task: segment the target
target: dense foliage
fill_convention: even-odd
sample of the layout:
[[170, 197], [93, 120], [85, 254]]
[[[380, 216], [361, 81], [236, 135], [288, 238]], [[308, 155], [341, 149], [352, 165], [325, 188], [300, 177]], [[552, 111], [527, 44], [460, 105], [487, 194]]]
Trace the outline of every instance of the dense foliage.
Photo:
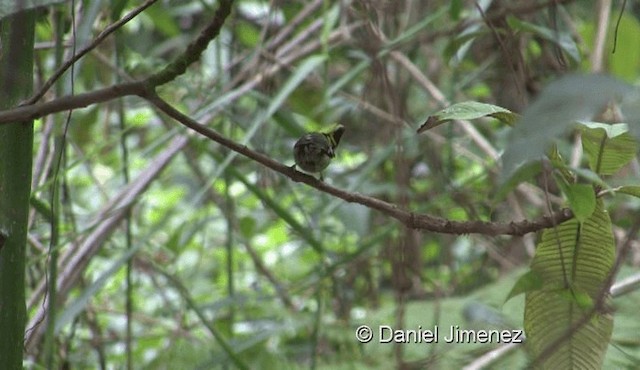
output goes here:
[[[637, 88], [640, 59], [638, 6], [598, 1], [275, 1], [116, 1], [38, 2], [35, 9], [34, 91], [44, 93], [27, 103], [34, 111], [33, 175], [26, 251], [27, 305], [24, 363], [29, 368], [141, 368], [156, 369], [239, 368], [480, 368], [485, 354], [497, 349], [492, 367], [521, 368], [531, 364], [545, 368], [632, 368], [640, 363], [640, 322], [637, 318], [638, 242], [640, 105]], [[322, 181], [293, 170], [293, 145], [306, 131], [328, 131], [336, 122], [346, 127]], [[446, 343], [445, 336], [454, 330], [527, 331], [527, 343]], [[383, 343], [393, 329], [438, 334], [438, 342]], [[63, 73], [50, 89], [41, 89], [60, 66], [86, 47], [88, 52]], [[137, 9], [141, 11], [103, 40], [101, 32]], [[356, 340], [362, 324], [374, 330], [371, 343]], [[200, 56], [196, 40], [204, 40], [206, 49]], [[53, 308], [55, 320], [46, 319]]]

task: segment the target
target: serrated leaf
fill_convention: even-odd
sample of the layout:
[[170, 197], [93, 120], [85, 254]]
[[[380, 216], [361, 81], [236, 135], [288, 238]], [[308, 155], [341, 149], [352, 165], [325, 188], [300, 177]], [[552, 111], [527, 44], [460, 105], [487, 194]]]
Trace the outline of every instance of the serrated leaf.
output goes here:
[[418, 133], [425, 131], [452, 120], [470, 120], [485, 117], [490, 117], [495, 118], [509, 125], [513, 125], [519, 116], [507, 109], [495, 105], [471, 101], [457, 103], [439, 111], [428, 117], [425, 123], [418, 128]]
[[591, 185], [583, 184], [571, 184], [566, 187], [566, 193], [570, 207], [574, 215], [580, 222], [584, 222], [587, 218], [591, 216], [595, 210], [596, 206], [596, 198], [594, 190]]
[[503, 166], [502, 177], [504, 182], [518, 166], [527, 161], [542, 159], [550, 144], [572, 127], [575, 121], [589, 119], [599, 112], [607, 103], [633, 92], [633, 88], [629, 85], [612, 78], [600, 75], [569, 75], [551, 84], [542, 92], [537, 100], [527, 108], [522, 118], [511, 132], [508, 145], [503, 156]]
[[637, 143], [633, 136], [628, 132], [628, 126], [623, 123], [612, 125], [594, 122], [581, 122], [582, 142], [583, 148], [588, 160], [590, 168], [596, 173], [603, 175], [612, 175], [628, 164], [634, 158], [637, 151]]
[[[590, 306], [599, 296], [614, 262], [615, 247], [610, 218], [604, 209], [602, 201], [598, 199], [596, 209], [591, 216], [581, 223], [576, 219], [572, 219], [557, 226], [544, 231], [530, 268], [543, 279], [543, 288], [526, 293], [525, 304], [525, 329], [533, 358], [536, 358], [546, 350], [548, 345], [565, 336], [573, 327], [575, 323], [582, 320], [588, 311], [585, 307]], [[613, 324], [611, 316], [607, 314], [596, 314], [577, 330], [571, 333], [570, 338], [556, 347], [553, 352], [543, 359], [539, 359], [541, 368], [558, 369], [580, 368], [591, 369], [600, 369], [611, 335]]]

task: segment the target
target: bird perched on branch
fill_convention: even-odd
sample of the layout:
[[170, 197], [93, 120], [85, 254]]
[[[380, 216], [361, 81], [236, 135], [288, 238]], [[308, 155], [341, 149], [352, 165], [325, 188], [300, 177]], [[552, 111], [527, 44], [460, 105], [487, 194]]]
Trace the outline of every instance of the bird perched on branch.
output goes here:
[[329, 164], [331, 159], [335, 157], [335, 150], [345, 130], [343, 125], [339, 124], [329, 132], [314, 132], [308, 133], [303, 136], [295, 143], [293, 151], [294, 151], [295, 166], [299, 166], [303, 171], [311, 173], [319, 173], [321, 182], [323, 179], [322, 172]]

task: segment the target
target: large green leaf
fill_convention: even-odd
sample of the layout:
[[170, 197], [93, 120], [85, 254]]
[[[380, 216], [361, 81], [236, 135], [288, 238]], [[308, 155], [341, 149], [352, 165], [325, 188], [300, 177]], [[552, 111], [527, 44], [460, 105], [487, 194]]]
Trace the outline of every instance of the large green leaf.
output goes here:
[[[525, 329], [533, 358], [540, 356], [548, 346], [571, 331], [575, 323], [582, 320], [593, 302], [597, 300], [609, 272], [613, 265], [615, 248], [610, 218], [603, 208], [602, 201], [598, 201], [596, 209], [591, 216], [581, 223], [574, 219], [570, 220], [544, 232], [531, 266], [532, 272], [544, 281], [541, 288], [527, 292], [525, 302]], [[600, 369], [610, 339], [614, 321], [610, 315], [597, 313], [593, 317], [555, 348], [553, 352], [544, 358], [538, 359], [541, 368], [550, 369]]]
[[601, 111], [606, 104], [633, 92], [632, 87], [612, 78], [601, 75], [569, 75], [551, 84], [541, 93], [539, 98], [526, 109], [522, 118], [512, 131], [507, 148], [503, 156], [503, 180], [507, 179], [519, 165], [527, 161], [542, 159], [549, 145], [572, 127], [575, 121], [589, 119]]
[[472, 101], [466, 102], [456, 103], [429, 116], [426, 121], [417, 131], [420, 132], [430, 129], [452, 120], [468, 120], [486, 117], [490, 117], [495, 118], [509, 125], [513, 125], [520, 116], [504, 108], [494, 105]]
[[587, 156], [590, 168], [596, 173], [600, 175], [610, 175], [615, 173], [630, 162], [634, 158], [637, 151], [637, 143], [635, 139], [628, 131], [627, 125], [622, 123], [612, 125], [594, 122], [581, 122], [583, 126], [581, 130], [583, 149]]

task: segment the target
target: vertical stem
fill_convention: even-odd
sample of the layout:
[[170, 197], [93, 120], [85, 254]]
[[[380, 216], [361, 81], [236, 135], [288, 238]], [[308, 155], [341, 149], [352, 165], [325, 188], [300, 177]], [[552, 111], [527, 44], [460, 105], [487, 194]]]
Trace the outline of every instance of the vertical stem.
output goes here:
[[[64, 145], [64, 140], [60, 124], [63, 124], [61, 115], [57, 115], [55, 118], [57, 124], [55, 128], [53, 178], [50, 186], [51, 192], [51, 236], [49, 244], [49, 260], [48, 265], [49, 273], [47, 295], [47, 325], [44, 345], [45, 363], [48, 368], [54, 368], [55, 338], [55, 321], [57, 313], [57, 292], [58, 258], [59, 254], [58, 250], [60, 210], [60, 196], [58, 182], [58, 174], [63, 159]], [[54, 14], [55, 33], [57, 46], [55, 52], [56, 65], [61, 65], [64, 57], [64, 14], [61, 9], [57, 9]], [[59, 81], [56, 85], [56, 94], [62, 97], [64, 90], [64, 85]]]
[[601, 72], [603, 67], [604, 53], [605, 44], [611, 9], [611, 0], [599, 0], [597, 3], [597, 17], [598, 15], [596, 33], [594, 43], [590, 60], [591, 64], [591, 72]]
[[[32, 166], [33, 134], [33, 123], [29, 122], [17, 122], [0, 126], [0, 233], [4, 241], [0, 253], [0, 369], [22, 369], [24, 332], [26, 318], [25, 295], [25, 258], [27, 227]], [[34, 13], [30, 11], [23, 11], [4, 18], [0, 23], [0, 41], [2, 45], [0, 56], [0, 109], [13, 106], [29, 96], [32, 90], [34, 27]]]

